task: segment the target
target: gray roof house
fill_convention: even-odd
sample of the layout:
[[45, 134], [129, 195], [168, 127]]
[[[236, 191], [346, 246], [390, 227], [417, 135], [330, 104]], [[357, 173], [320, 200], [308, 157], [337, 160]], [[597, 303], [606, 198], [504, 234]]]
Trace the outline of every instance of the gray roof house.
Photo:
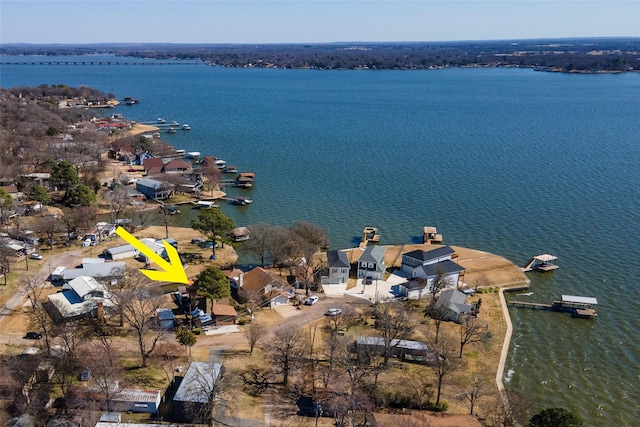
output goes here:
[[50, 303], [50, 315], [55, 321], [68, 320], [80, 317], [89, 314], [93, 315], [99, 304], [104, 308], [109, 308], [113, 305], [111, 296], [107, 288], [92, 277], [80, 276], [72, 280], [67, 284], [70, 289], [47, 296]]
[[402, 270], [409, 273], [417, 267], [436, 263], [447, 260], [451, 260], [455, 251], [449, 246], [441, 246], [428, 251], [416, 250], [402, 254]]
[[136, 190], [145, 195], [149, 199], [155, 200], [160, 199], [165, 199], [169, 197], [173, 192], [173, 187], [171, 184], [148, 178], [142, 178], [136, 182]]
[[424, 296], [432, 293], [432, 286], [440, 275], [444, 283], [444, 288], [458, 287], [458, 285], [464, 275], [465, 268], [448, 259], [434, 264], [424, 265], [414, 268], [410, 275], [403, 271], [399, 271], [409, 280], [399, 285], [399, 289], [400, 295], [409, 299], [419, 299]]
[[322, 276], [321, 280], [321, 284], [325, 285], [338, 284], [344, 284], [348, 281], [350, 269], [350, 264], [346, 253], [342, 251], [333, 250], [326, 253], [327, 259], [327, 275]]
[[445, 319], [457, 322], [459, 323], [461, 315], [473, 312], [474, 305], [466, 304], [467, 295], [457, 290], [450, 290], [442, 291], [435, 305], [435, 309], [443, 310], [445, 315]]
[[359, 258], [358, 263], [357, 277], [361, 278], [382, 279], [386, 270], [386, 266], [384, 259], [386, 248], [376, 245], [368, 246], [366, 248]]
[[221, 364], [216, 363], [192, 362], [189, 367], [178, 388], [173, 398], [173, 414], [175, 422], [185, 422], [189, 423], [196, 422], [205, 422], [197, 418], [197, 406], [207, 403], [210, 396], [214, 394], [217, 388], [217, 384], [223, 373], [223, 368]]
[[103, 252], [105, 257], [112, 260], [116, 261], [121, 259], [132, 258], [136, 257], [139, 251], [129, 244], [125, 244], [127, 245], [122, 245], [105, 249]]
[[[101, 280], [107, 280], [113, 282], [117, 282], [124, 279], [125, 273], [125, 264], [123, 261], [105, 262], [105, 260], [100, 258], [85, 258], [83, 260], [82, 267], [72, 269], [68, 268], [64, 270], [62, 279], [66, 281], [72, 280], [81, 276], [86, 276]], [[67, 289], [66, 285], [63, 289]]]

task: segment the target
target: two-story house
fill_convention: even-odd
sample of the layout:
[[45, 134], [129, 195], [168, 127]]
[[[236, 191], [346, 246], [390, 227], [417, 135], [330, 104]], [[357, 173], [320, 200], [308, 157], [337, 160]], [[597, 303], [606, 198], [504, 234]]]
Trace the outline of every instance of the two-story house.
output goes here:
[[386, 271], [386, 265], [384, 260], [386, 248], [376, 245], [366, 247], [358, 261], [357, 276], [358, 278], [383, 279]]
[[322, 275], [321, 282], [322, 285], [345, 284], [348, 282], [350, 269], [350, 264], [346, 253], [342, 251], [333, 250], [326, 253], [327, 259], [327, 275]]

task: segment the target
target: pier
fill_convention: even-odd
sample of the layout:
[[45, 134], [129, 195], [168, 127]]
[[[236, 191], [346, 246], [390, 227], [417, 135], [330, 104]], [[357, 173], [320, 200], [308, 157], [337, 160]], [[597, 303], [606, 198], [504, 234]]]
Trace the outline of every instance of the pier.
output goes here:
[[380, 236], [378, 233], [378, 229], [375, 227], [366, 226], [363, 231], [361, 241], [359, 247], [364, 248], [370, 243], [378, 243], [380, 240]]
[[551, 304], [547, 304], [519, 301], [507, 301], [507, 306], [530, 308], [550, 311], [571, 313], [572, 317], [583, 318], [597, 318], [598, 314], [594, 307], [597, 305], [597, 298], [579, 296], [563, 295], [562, 296], [560, 301], [555, 301]]
[[532, 271], [547, 272], [552, 271], [559, 268], [559, 266], [555, 264], [557, 257], [553, 255], [549, 254], [543, 254], [532, 257], [522, 269], [524, 273]]

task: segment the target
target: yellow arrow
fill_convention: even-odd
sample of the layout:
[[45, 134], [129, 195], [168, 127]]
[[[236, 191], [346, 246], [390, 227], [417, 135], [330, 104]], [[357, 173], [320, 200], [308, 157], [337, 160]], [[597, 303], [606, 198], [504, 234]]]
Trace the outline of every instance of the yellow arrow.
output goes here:
[[121, 227], [117, 227], [115, 233], [121, 237], [157, 265], [165, 271], [143, 270], [139, 270], [153, 281], [161, 281], [188, 284], [189, 282], [178, 254], [176, 249], [165, 240], [163, 238], [163, 243], [167, 254], [169, 258], [169, 262], [165, 261], [162, 257], [155, 252]]

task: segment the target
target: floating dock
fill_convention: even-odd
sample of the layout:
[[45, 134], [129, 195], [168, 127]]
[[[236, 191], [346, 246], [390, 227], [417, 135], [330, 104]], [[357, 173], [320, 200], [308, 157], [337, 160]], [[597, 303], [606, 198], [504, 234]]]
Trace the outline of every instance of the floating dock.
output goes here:
[[532, 257], [522, 269], [524, 273], [525, 272], [535, 271], [546, 272], [552, 271], [559, 268], [559, 266], [555, 264], [557, 257], [553, 255], [549, 254], [543, 254]]
[[588, 297], [568, 295], [562, 295], [561, 300], [559, 301], [555, 301], [551, 304], [547, 304], [519, 301], [507, 301], [508, 306], [529, 308], [536, 309], [560, 312], [565, 312], [570, 313], [572, 317], [583, 318], [597, 318], [597, 312], [594, 307], [597, 305], [597, 299], [592, 297]]

